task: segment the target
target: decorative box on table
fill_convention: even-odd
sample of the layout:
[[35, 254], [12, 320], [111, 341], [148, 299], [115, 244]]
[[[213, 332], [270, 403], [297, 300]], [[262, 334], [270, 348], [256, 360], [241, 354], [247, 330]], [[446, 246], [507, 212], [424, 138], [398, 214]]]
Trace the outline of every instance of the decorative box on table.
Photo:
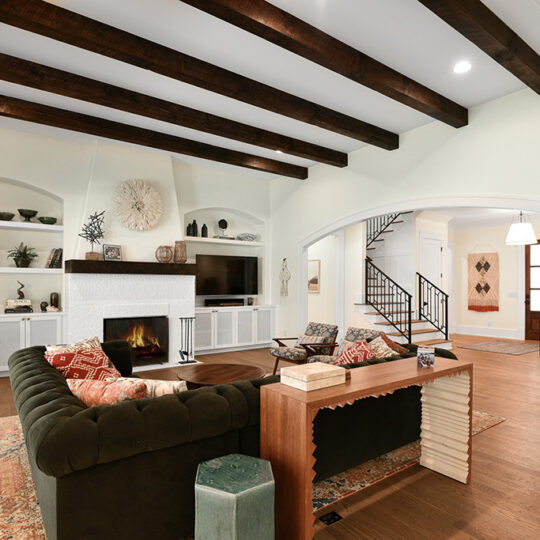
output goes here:
[[345, 383], [347, 370], [342, 367], [327, 364], [319, 362], [314, 362], [296, 366], [287, 367], [281, 369], [281, 383], [285, 384], [304, 391], [310, 391], [333, 386]]

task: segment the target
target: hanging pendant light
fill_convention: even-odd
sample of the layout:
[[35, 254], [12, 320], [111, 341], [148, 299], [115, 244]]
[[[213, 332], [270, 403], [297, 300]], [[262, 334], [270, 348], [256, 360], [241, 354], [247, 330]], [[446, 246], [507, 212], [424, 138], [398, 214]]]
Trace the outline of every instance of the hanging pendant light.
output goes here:
[[523, 216], [523, 212], [520, 211], [519, 216], [519, 221], [511, 224], [505, 242], [506, 245], [522, 246], [527, 245], [537, 244], [537, 237], [531, 222], [525, 222]]

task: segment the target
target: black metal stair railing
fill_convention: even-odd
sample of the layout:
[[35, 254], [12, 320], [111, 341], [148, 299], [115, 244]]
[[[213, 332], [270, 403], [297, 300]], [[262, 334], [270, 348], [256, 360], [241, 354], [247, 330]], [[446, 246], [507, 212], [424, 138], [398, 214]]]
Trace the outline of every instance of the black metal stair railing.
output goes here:
[[448, 305], [449, 295], [417, 271], [418, 281], [417, 287], [418, 291], [418, 317], [427, 321], [444, 334], [446, 340], [448, 340], [449, 333], [448, 326]]
[[367, 220], [366, 229], [366, 247], [370, 247], [379, 237], [402, 213], [396, 213], [388, 214], [372, 218]]
[[412, 295], [376, 266], [368, 256], [365, 261], [365, 302], [370, 305], [381, 315], [404, 337], [411, 343], [412, 339]]

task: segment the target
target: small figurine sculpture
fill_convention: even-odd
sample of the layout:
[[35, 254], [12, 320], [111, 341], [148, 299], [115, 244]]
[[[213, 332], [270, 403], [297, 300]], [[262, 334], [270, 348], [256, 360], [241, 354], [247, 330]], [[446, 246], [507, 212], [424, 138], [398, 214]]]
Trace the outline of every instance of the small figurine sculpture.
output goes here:
[[18, 295], [18, 299], [22, 300], [23, 299], [25, 298], [25, 295], [22, 289], [26, 286], [25, 285], [19, 281], [16, 282], [19, 283], [20, 287], [17, 290]]
[[45, 301], [44, 301], [40, 303], [40, 307], [42, 312], [47, 312], [48, 303]]

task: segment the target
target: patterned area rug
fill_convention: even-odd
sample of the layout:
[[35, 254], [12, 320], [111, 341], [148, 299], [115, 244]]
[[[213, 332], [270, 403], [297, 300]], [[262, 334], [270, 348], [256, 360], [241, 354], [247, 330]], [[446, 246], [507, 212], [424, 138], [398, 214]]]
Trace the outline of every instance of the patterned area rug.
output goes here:
[[494, 340], [496, 341], [484, 342], [472, 345], [466, 345], [458, 346], [461, 348], [487, 352], [498, 353], [512, 355], [521, 355], [539, 351], [539, 347], [537, 343], [523, 342], [513, 342], [498, 340]]
[[34, 487], [23, 436], [18, 416], [0, 418], [0, 540], [47, 540]]
[[[47, 540], [32, 479], [24, 441], [18, 416], [0, 418], [0, 540]], [[417, 463], [420, 455], [419, 440], [314, 485], [313, 496], [313, 506], [316, 510], [365, 488]], [[503, 417], [496, 416], [481, 412], [473, 411], [473, 436], [504, 421]]]
[[[420, 441], [415, 441], [344, 472], [317, 483], [313, 487], [313, 510], [315, 511], [368, 487], [386, 478], [410, 467], [418, 463], [420, 456]], [[473, 435], [480, 433], [504, 421], [503, 417], [491, 415], [485, 412], [473, 411]]]

